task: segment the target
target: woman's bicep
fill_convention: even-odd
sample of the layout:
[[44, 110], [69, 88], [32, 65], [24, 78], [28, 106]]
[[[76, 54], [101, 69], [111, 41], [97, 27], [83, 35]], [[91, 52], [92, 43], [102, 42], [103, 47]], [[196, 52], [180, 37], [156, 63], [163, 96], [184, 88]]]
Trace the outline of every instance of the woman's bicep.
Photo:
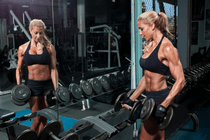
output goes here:
[[55, 49], [53, 45], [52, 44], [50, 48], [52, 49], [50, 49], [51, 53], [50, 52], [51, 58], [51, 69], [55, 69], [56, 67], [57, 60], [56, 59], [56, 53]]
[[182, 65], [181, 63], [177, 49], [173, 47], [169, 48], [168, 49], [165, 53], [166, 58], [168, 61], [169, 68], [172, 75], [175, 79], [178, 79], [179, 77], [182, 78], [184, 77]]
[[17, 68], [20, 69], [21, 69], [24, 63], [24, 57], [23, 53], [24, 55], [23, 51], [24, 53], [23, 47], [19, 47], [18, 52], [18, 57]]

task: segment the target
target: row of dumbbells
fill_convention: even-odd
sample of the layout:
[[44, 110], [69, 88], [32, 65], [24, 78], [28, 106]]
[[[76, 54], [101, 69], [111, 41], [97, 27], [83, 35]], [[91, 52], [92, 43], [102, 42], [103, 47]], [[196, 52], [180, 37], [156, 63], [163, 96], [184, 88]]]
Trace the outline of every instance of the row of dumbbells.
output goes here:
[[[52, 106], [56, 104], [56, 100], [61, 105], [65, 105], [85, 99], [92, 98], [112, 90], [130, 83], [130, 72], [126, 70], [122, 70], [124, 71], [120, 71], [96, 77], [93, 78], [88, 80], [80, 80], [80, 84], [72, 83], [70, 84], [68, 88], [66, 87], [60, 86], [55, 90], [57, 91], [49, 91], [45, 94], [46, 100], [49, 106]], [[14, 104], [21, 106], [26, 104], [31, 95], [31, 91], [30, 90], [26, 85], [22, 84], [13, 87], [11, 94], [11, 99]]]
[[[203, 62], [199, 63], [184, 69], [183, 71], [184, 71], [185, 80], [186, 84], [183, 90], [181, 91], [184, 92], [190, 89], [195, 86], [200, 82], [206, 77], [210, 70], [210, 63], [206, 62]], [[172, 87], [175, 82], [175, 80], [171, 75], [167, 77], [167, 83], [169, 88], [173, 88]]]

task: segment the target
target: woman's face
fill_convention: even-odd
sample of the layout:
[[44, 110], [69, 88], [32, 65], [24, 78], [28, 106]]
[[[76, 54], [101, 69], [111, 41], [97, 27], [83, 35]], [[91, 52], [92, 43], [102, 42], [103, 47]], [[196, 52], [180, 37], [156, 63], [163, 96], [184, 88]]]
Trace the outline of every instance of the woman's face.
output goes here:
[[139, 20], [137, 23], [139, 31], [139, 35], [141, 36], [148, 41], [151, 39], [152, 39], [153, 36], [154, 24], [148, 25], [150, 24], [146, 24], [142, 21], [144, 20]]
[[44, 33], [44, 29], [45, 28], [41, 27], [34, 26], [30, 31], [31, 35], [33, 40], [38, 43], [38, 42], [42, 43], [43, 41]]

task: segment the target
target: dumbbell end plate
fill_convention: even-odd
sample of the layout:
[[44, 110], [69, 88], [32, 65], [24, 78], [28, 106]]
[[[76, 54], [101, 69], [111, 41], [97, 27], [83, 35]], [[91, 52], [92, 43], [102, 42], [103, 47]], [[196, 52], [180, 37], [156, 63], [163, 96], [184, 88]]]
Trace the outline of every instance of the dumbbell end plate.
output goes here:
[[173, 115], [173, 108], [171, 107], [169, 107], [167, 111], [167, 115], [165, 117], [163, 122], [158, 125], [159, 129], [162, 130], [166, 129], [167, 127], [170, 123], [172, 119]]

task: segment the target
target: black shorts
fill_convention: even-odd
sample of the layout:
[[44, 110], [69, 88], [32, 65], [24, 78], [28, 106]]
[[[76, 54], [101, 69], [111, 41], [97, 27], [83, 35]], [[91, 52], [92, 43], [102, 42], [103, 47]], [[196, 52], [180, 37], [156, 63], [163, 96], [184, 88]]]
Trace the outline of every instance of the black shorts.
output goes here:
[[[158, 105], [162, 103], [168, 95], [170, 91], [171, 90], [167, 88], [159, 91], [146, 91], [147, 100], [151, 98], [153, 98], [155, 101], [156, 105]], [[174, 104], [172, 103], [174, 102], [170, 103], [170, 105]]]
[[51, 79], [47, 80], [40, 81], [32, 80], [28, 79], [27, 85], [31, 91], [31, 96], [45, 96], [45, 93], [50, 90], [54, 90], [53, 84]]

